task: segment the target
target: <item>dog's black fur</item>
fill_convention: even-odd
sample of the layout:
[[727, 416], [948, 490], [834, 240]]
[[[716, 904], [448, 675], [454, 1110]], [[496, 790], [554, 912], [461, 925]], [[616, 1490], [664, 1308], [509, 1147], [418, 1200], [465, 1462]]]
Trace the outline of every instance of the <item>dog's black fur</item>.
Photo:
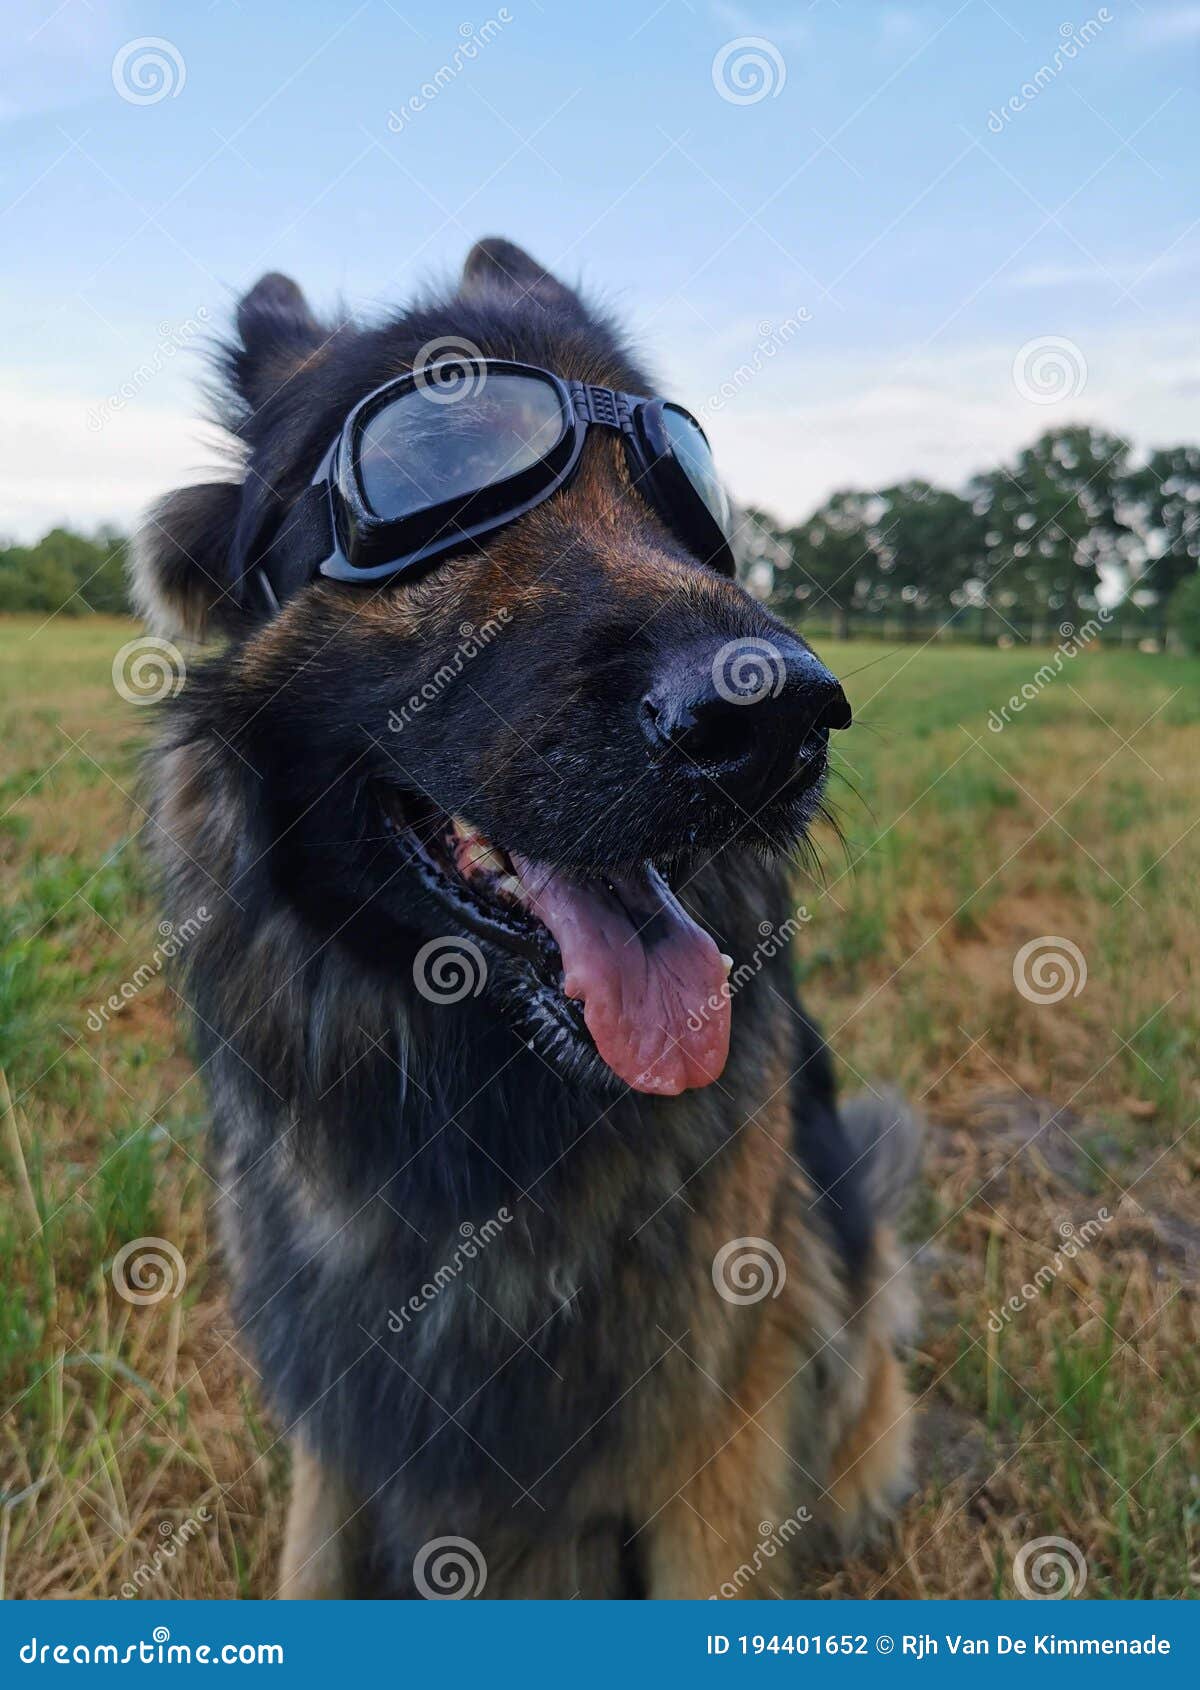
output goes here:
[[[846, 1129], [820, 1034], [796, 1003], [786, 945], [762, 946], [795, 912], [780, 848], [801, 838], [820, 804], [820, 783], [782, 790], [755, 814], [648, 765], [634, 710], [657, 664], [683, 641], [793, 637], [740, 588], [703, 569], [629, 488], [615, 446], [590, 440], [579, 480], [475, 554], [447, 563], [413, 587], [370, 590], [315, 582], [265, 622], [246, 587], [257, 543], [288, 512], [351, 406], [440, 338], [638, 393], [655, 391], [614, 328], [507, 242], [476, 247], [458, 291], [371, 328], [319, 325], [293, 283], [266, 277], [239, 308], [237, 340], [223, 353], [225, 423], [238, 446], [238, 480], [174, 493], [153, 512], [138, 549], [137, 592], [158, 624], [226, 637], [172, 705], [153, 763], [155, 831], [167, 910], [177, 923], [205, 909], [181, 979], [209, 1088], [235, 1320], [277, 1415], [352, 1521], [334, 1583], [341, 1593], [412, 1593], [416, 1551], [439, 1533], [469, 1537], [486, 1557], [491, 1594], [658, 1594], [708, 1578], [665, 1532], [675, 1455], [720, 1429], [765, 1343], [788, 1353], [787, 1435], [798, 1463], [746, 1504], [755, 1521], [802, 1496], [817, 1510], [864, 1401], [856, 1379], [896, 1328], [882, 1227], [908, 1131], [874, 1119]], [[599, 1061], [573, 1013], [503, 945], [482, 940], [488, 989], [453, 1004], [430, 1003], [412, 986], [419, 947], [447, 931], [447, 907], [396, 847], [375, 796], [382, 784], [467, 815], [491, 838], [545, 861], [591, 873], [649, 859], [666, 864], [687, 908], [734, 958], [762, 961], [736, 994], [730, 1062], [717, 1083], [672, 1099], [630, 1093]], [[731, 1307], [713, 1291], [713, 1248], [738, 1235], [779, 1240], [792, 1281], [788, 1335], [777, 1333], [783, 1302]], [[388, 714], [452, 656], [464, 622], [476, 629], [504, 608], [505, 630], [398, 736]], [[319, 1525], [292, 1555], [295, 1579], [329, 1562]], [[902, 1451], [879, 1490], [900, 1481]]]

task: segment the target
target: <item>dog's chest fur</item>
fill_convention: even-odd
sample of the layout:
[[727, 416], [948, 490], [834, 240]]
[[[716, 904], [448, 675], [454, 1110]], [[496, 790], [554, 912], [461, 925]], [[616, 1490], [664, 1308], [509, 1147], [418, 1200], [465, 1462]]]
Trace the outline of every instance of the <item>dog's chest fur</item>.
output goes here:
[[[219, 1178], [231, 1193], [222, 1214], [235, 1320], [265, 1379], [277, 1415], [372, 1504], [377, 1539], [394, 1542], [397, 1563], [431, 1533], [527, 1517], [527, 1529], [544, 1529], [543, 1513], [582, 1530], [610, 1504], [599, 1475], [637, 1466], [649, 1477], [670, 1460], [681, 1422], [698, 1423], [706, 1398], [717, 1408], [737, 1385], [740, 1355], [754, 1327], [715, 1295], [711, 1274], [714, 1251], [731, 1237], [779, 1235], [762, 1137], [771, 1122], [746, 1127], [745, 1156], [727, 1144], [741, 1122], [729, 1096], [688, 1108], [684, 1130], [657, 1106], [585, 1106], [529, 1056], [516, 1062], [426, 1148], [416, 1152], [401, 1120], [393, 1125], [401, 1151], [363, 1183], [346, 1184], [334, 1171], [337, 1159], [300, 1168], [291, 1135], [263, 1151], [273, 1127], [252, 1117], [233, 1062], [220, 1063], [214, 1091]], [[496, 1130], [505, 1117], [541, 1142], [533, 1161], [512, 1155], [513, 1134]], [[452, 1189], [439, 1191], [437, 1168], [452, 1167]], [[500, 1171], [500, 1160], [518, 1162], [522, 1181]], [[547, 1156], [544, 1141], [554, 1133], [559, 1150]], [[772, 1060], [761, 1040], [752, 1060]]]

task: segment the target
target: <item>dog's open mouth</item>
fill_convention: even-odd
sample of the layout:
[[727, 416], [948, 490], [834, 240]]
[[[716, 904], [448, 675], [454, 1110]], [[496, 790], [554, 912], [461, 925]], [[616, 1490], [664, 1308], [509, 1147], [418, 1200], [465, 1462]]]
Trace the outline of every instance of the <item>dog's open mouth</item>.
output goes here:
[[728, 1055], [731, 1018], [727, 977], [732, 963], [687, 912], [653, 863], [609, 876], [584, 876], [551, 867], [492, 843], [461, 817], [451, 817], [389, 785], [377, 788], [387, 830], [408, 848], [427, 884], [467, 930], [523, 959], [545, 986], [582, 1005], [584, 1024], [601, 1058], [622, 1081], [642, 1092], [671, 1095], [709, 1084], [721, 1075]]

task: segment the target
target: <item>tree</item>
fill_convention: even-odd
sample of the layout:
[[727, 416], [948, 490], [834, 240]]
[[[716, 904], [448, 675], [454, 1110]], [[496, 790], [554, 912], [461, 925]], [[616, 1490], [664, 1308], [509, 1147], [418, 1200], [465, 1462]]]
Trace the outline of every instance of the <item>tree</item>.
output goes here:
[[63, 528], [55, 528], [34, 545], [0, 548], [0, 611], [65, 612], [72, 615], [95, 611], [126, 615], [129, 608], [124, 579], [125, 542], [111, 530], [101, 530], [95, 537], [88, 537]]
[[770, 599], [780, 590], [779, 575], [791, 567], [791, 554], [782, 532], [769, 514], [753, 506], [735, 510], [733, 547], [737, 561], [739, 578], [750, 593], [757, 598]]
[[1194, 572], [1178, 585], [1172, 595], [1169, 607], [1169, 625], [1190, 652], [1200, 652], [1200, 572]]
[[848, 637], [851, 610], [869, 606], [879, 581], [878, 557], [875, 548], [875, 527], [879, 504], [874, 495], [846, 490], [834, 494], [804, 523], [782, 534], [791, 555], [790, 598], [806, 614], [831, 612], [837, 638]]
[[973, 504], [986, 529], [982, 589], [988, 601], [1036, 618], [1039, 613], [1079, 614], [1094, 608], [1101, 577], [1125, 575], [1138, 548], [1138, 536], [1126, 518], [1123, 496], [1129, 473], [1129, 444], [1097, 428], [1078, 426], [1048, 432], [1018, 455], [1013, 465], [977, 476], [969, 488]]
[[947, 610], [961, 601], [967, 581], [979, 572], [984, 551], [984, 523], [968, 499], [922, 480], [911, 480], [882, 490], [878, 496], [879, 508], [873, 528], [873, 548], [886, 598], [914, 608], [934, 605]]
[[1176, 589], [1200, 568], [1200, 447], [1183, 445], [1152, 451], [1143, 467], [1127, 474], [1124, 493], [1145, 550], [1134, 585], [1152, 591], [1158, 600], [1171, 598]]

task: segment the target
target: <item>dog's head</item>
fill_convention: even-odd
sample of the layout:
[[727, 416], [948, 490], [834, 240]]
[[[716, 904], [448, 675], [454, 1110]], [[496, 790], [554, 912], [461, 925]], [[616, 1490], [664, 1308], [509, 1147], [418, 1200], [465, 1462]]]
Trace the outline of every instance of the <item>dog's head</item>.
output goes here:
[[317, 577], [268, 615], [246, 589], [261, 536], [287, 517], [353, 405], [445, 341], [634, 394], [654, 393], [608, 324], [516, 247], [492, 240], [471, 251], [458, 292], [371, 329], [319, 324], [292, 282], [268, 276], [241, 302], [237, 341], [225, 354], [230, 426], [242, 445], [242, 478], [180, 490], [155, 509], [135, 548], [138, 601], [161, 629], [230, 637], [220, 659], [197, 679], [207, 731], [236, 758], [261, 821], [272, 890], [299, 911], [319, 940], [350, 948], [365, 968], [405, 978], [432, 1001], [492, 1002], [547, 1057], [571, 1073], [669, 1095], [718, 1077], [729, 1039], [728, 958], [682, 905], [697, 860], [730, 847], [779, 850], [795, 843], [815, 815], [826, 774], [829, 730], [850, 721], [842, 689], [804, 643], [735, 583], [690, 554], [633, 485], [618, 435], [592, 429], [574, 477], [543, 504], [415, 579], [352, 585]]

